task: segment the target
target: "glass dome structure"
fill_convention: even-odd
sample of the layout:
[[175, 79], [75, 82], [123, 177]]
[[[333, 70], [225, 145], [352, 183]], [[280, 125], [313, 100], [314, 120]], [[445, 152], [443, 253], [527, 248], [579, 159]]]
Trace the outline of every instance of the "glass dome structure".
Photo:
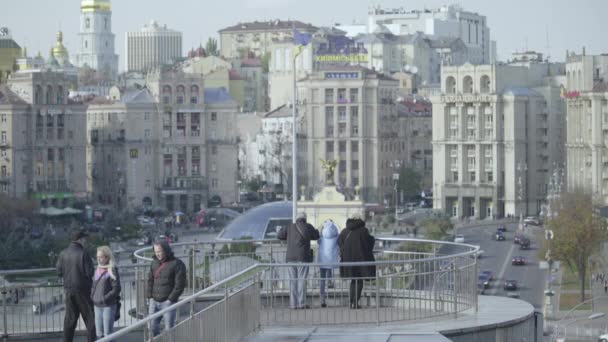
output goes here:
[[280, 202], [273, 202], [264, 204], [251, 209], [236, 218], [226, 226], [218, 236], [217, 240], [235, 240], [249, 238], [257, 240], [268, 239], [275, 239], [276, 235], [279, 230], [292, 222], [292, 202], [282, 201]]

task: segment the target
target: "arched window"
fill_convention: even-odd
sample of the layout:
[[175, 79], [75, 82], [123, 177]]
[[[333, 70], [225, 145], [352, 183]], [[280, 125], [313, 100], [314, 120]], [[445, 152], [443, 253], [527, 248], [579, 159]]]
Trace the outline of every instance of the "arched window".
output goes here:
[[35, 89], [34, 99], [34, 103], [38, 105], [42, 104], [43, 94], [43, 88], [39, 85], [37, 85]]
[[48, 85], [46, 89], [46, 104], [53, 104], [53, 89], [51, 85]]
[[446, 88], [445, 90], [447, 94], [455, 94], [456, 90], [456, 82], [454, 77], [450, 76], [448, 76], [446, 80]]
[[483, 75], [480, 80], [480, 93], [481, 93], [485, 94], [490, 93], [490, 80], [489, 76], [485, 75]]
[[473, 92], [473, 81], [471, 76], [466, 76], [463, 78], [462, 91], [465, 94], [472, 94]]
[[90, 28], [90, 18], [86, 18], [85, 21], [85, 28], [88, 29]]
[[63, 92], [63, 85], [62, 87], [61, 85], [57, 87], [56, 102], [56, 104], [63, 104], [64, 95]]
[[191, 104], [197, 104], [198, 102], [199, 91], [199, 87], [196, 85], [192, 85], [190, 91], [191, 98], [190, 101]]
[[171, 101], [172, 94], [172, 90], [171, 86], [167, 85], [166, 84], [163, 88], [162, 95], [163, 93], [163, 103], [165, 104], [169, 104]]
[[88, 48], [88, 41], [85, 40], [84, 45], [85, 48]]
[[182, 104], [184, 103], [185, 91], [185, 87], [182, 85], [178, 85], [176, 89], [176, 101], [178, 104]]

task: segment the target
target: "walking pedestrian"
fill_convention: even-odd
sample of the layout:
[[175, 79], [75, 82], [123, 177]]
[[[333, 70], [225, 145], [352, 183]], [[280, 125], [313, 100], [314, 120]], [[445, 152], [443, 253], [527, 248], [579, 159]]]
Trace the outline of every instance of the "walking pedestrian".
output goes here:
[[319, 231], [306, 222], [306, 213], [302, 212], [296, 216], [296, 222], [280, 230], [277, 236], [278, 239], [287, 241], [286, 261], [290, 263], [302, 263], [301, 265], [293, 266], [288, 268], [290, 283], [290, 307], [293, 309], [308, 309], [311, 307], [306, 304], [306, 280], [310, 268], [303, 263], [308, 263], [313, 261], [312, 251], [310, 247], [310, 240], [319, 240]]
[[[153, 243], [154, 253], [148, 276], [147, 287], [147, 294], [149, 301], [149, 314], [153, 314], [170, 306], [178, 301], [185, 288], [186, 284], [187, 271], [184, 263], [179, 259], [175, 257], [171, 248], [166, 239]], [[176, 314], [176, 310], [172, 310], [155, 319], [151, 323], [149, 327], [154, 337], [160, 334], [160, 323], [163, 318], [165, 321], [165, 331], [169, 330], [175, 326]]]
[[607, 293], [608, 293], [608, 281], [605, 281], [604, 284], [604, 292]]
[[[373, 254], [373, 248], [375, 243], [375, 239], [369, 232], [359, 214], [354, 214], [346, 222], [346, 228], [342, 230], [338, 238], [338, 245], [340, 249], [341, 262], [364, 262], [375, 261]], [[374, 279], [376, 272], [376, 265], [370, 265], [368, 266], [340, 266], [340, 274], [342, 278], [351, 279], [349, 292], [350, 304], [351, 309], [358, 309], [363, 287], [363, 281]]]
[[[332, 220], [326, 220], [323, 225], [319, 242], [319, 249], [318, 262], [330, 264], [331, 263], [337, 264], [339, 261], [339, 252], [337, 244], [338, 233], [338, 229]], [[330, 282], [333, 276], [333, 270], [338, 266], [331, 266], [320, 266], [320, 293], [321, 307], [327, 307], [326, 300], [327, 296], [326, 289], [326, 283]]]
[[113, 254], [109, 246], [102, 246], [97, 248], [97, 256], [98, 266], [93, 279], [92, 296], [92, 300], [94, 304], [96, 333], [98, 338], [110, 335], [113, 331], [113, 328], [120, 298], [121, 288], [120, 280], [117, 267], [116, 268]]
[[85, 249], [88, 234], [78, 229], [71, 234], [71, 242], [69, 246], [61, 252], [56, 263], [56, 267], [59, 277], [63, 277], [63, 283], [65, 299], [64, 336], [64, 342], [72, 342], [79, 317], [80, 315], [85, 323], [87, 334], [87, 341], [91, 342], [96, 340], [96, 336], [95, 319], [91, 297], [92, 281], [94, 273], [94, 268], [91, 256]]

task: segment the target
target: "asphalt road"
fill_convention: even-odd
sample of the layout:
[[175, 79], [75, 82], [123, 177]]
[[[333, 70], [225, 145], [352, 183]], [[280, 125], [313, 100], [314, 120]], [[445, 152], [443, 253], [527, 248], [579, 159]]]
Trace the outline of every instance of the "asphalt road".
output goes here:
[[[480, 272], [488, 269], [494, 271], [494, 280], [484, 294], [489, 295], [506, 296], [507, 291], [503, 290], [504, 281], [508, 279], [517, 280], [519, 287], [518, 291], [521, 299], [531, 303], [538, 310], [542, 311], [544, 298], [544, 286], [546, 279], [546, 271], [539, 269], [538, 259], [536, 255], [538, 243], [534, 237], [534, 232], [541, 228], [535, 227], [526, 228], [526, 234], [532, 241], [531, 249], [525, 250], [520, 250], [519, 245], [513, 243], [513, 238], [517, 229], [517, 223], [507, 224], [506, 241], [498, 241], [494, 239], [496, 229], [500, 224], [490, 224], [478, 227], [460, 227], [457, 233], [465, 235], [465, 243], [479, 245], [484, 252], [483, 256], [478, 260]], [[526, 258], [527, 262], [526, 266], [515, 266], [511, 264], [511, 259], [515, 256], [521, 256]]]

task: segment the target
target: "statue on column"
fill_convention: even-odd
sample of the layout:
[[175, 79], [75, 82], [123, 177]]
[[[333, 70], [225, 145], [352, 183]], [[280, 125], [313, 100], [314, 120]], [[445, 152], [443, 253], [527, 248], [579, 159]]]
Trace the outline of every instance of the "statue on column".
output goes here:
[[338, 163], [338, 160], [326, 160], [320, 159], [321, 165], [321, 166], [325, 172], [326, 176], [325, 181], [326, 179], [326, 185], [331, 186], [331, 185], [335, 185], [334, 182], [334, 175], [335, 169]]

